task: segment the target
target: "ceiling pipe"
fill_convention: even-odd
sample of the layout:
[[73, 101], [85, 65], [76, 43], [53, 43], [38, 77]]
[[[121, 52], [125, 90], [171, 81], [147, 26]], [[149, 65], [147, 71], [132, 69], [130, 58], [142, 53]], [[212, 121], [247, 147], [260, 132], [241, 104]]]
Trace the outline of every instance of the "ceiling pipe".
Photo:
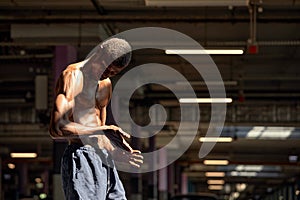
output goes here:
[[257, 26], [257, 6], [256, 2], [252, 0], [252, 1], [249, 2], [249, 6], [248, 10], [249, 8], [250, 22], [250, 37], [248, 41], [248, 43], [252, 45], [256, 44], [256, 38], [257, 30], [256, 32]]
[[[247, 6], [247, 0], [234, 0], [236, 1], [228, 0], [215, 0], [211, 1], [207, 0], [192, 0], [180, 1], [156, 0], [145, 0], [146, 7], [147, 6], [168, 7], [199, 7], [220, 6], [235, 6], [233, 7], [242, 6]], [[294, 0], [251, 0], [253, 3], [253, 1], [260, 2], [264, 5], [271, 6], [295, 6], [300, 4], [300, 1]]]
[[[275, 40], [271, 41], [256, 41], [259, 46], [299, 46], [300, 44], [300, 40]], [[208, 41], [205, 43], [209, 46], [244, 46], [248, 43], [245, 41], [227, 41], [223, 42], [215, 41]]]
[[105, 10], [102, 5], [101, 6], [98, 0], [91, 0], [91, 1], [93, 5], [97, 11], [99, 15], [106, 15], [107, 14]]
[[269, 6], [297, 6], [297, 5], [299, 6], [300, 5], [300, 1], [298, 0], [283, 0], [285, 1], [281, 0], [262, 0], [262, 5]]
[[[74, 41], [72, 42], [0, 42], [0, 47], [23, 46], [54, 46], [67, 44], [72, 45], [78, 45], [78, 41]], [[257, 44], [261, 46], [299, 46], [300, 44], [300, 40], [275, 40], [273, 41], [257, 41]], [[235, 46], [235, 47], [239, 46], [243, 46], [247, 45], [247, 42], [245, 41], [206, 41], [207, 46], [212, 46], [219, 47], [223, 46], [224, 47], [228, 47]], [[96, 43], [97, 45], [99, 41], [93, 41], [95, 42], [90, 41], [92, 42], [81, 42], [80, 45], [83, 46], [95, 46]]]
[[53, 54], [32, 54], [28, 55], [0, 55], [0, 60], [4, 60], [19, 59], [49, 59], [53, 58]]
[[[91, 1], [97, 12], [100, 16], [108, 15], [107, 14], [107, 13], [103, 6], [102, 6], [98, 0], [91, 0]], [[114, 35], [115, 34], [113, 29], [109, 24], [105, 23], [102, 25], [107, 35], [108, 33], [109, 37], [110, 35]]]
[[[190, 0], [186, 2], [195, 2], [192, 6], [199, 5], [196, 7], [210, 6], [208, 5], [214, 6], [218, 5], [219, 6], [226, 6], [230, 5], [235, 6], [246, 6], [246, 0], [213, 0], [216, 2], [205, 0]], [[103, 1], [102, 4], [103, 7], [113, 7], [120, 6], [118, 7], [135, 6], [143, 6], [149, 2], [153, 1], [160, 2], [164, 3], [164, 2], [168, 3], [170, 1], [152, 0], [131, 0], [129, 5], [127, 1], [121, 0], [115, 0], [113, 1]], [[66, 2], [56, 1], [57, 2], [51, 1], [44, 1], [42, 5], [46, 8], [50, 7], [53, 8], [60, 8], [65, 6], [75, 8], [82, 7], [90, 8], [90, 5], [85, 1]], [[42, 3], [37, 3], [34, 1], [14, 0], [12, 1], [6, 1], [2, 3], [2, 6], [9, 7], [15, 7], [17, 6], [23, 8], [30, 7], [30, 9], [35, 8], [40, 9]], [[295, 6], [300, 5], [300, 0], [262, 0], [262, 4], [268, 6]], [[179, 1], [173, 1], [173, 4], [185, 4]]]
[[[116, 22], [131, 23], [144, 22], [142, 23], [151, 22], [156, 22], [161, 23], [165, 22], [174, 23], [182, 22], [189, 23], [207, 22], [214, 23], [249, 23], [249, 16], [226, 16], [228, 17], [220, 16], [204, 16], [186, 15], [182, 16], [174, 15], [158, 15], [160, 16], [152, 15], [145, 15], [141, 16], [131, 15], [87, 15], [77, 16], [51, 15], [27, 16], [5, 16], [1, 15], [0, 18], [0, 23], [3, 24], [49, 24], [54, 23], [58, 24], [87, 23], [103, 23]], [[272, 22], [277, 23], [300, 23], [300, 15], [295, 15], [293, 16], [278, 16], [274, 17], [270, 16], [260, 16], [257, 18], [257, 22], [262, 23], [268, 23]]]

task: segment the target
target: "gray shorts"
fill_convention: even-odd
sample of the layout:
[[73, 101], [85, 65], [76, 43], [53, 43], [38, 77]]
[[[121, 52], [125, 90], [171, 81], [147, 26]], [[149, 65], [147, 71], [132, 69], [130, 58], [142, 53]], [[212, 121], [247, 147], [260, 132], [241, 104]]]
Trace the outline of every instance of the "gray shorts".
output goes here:
[[68, 200], [126, 200], [125, 191], [122, 183], [119, 177], [115, 166], [113, 162], [109, 153], [104, 149], [95, 148], [89, 145], [84, 146], [77, 144], [70, 144], [66, 149], [63, 156], [61, 165], [63, 186], [65, 197]]

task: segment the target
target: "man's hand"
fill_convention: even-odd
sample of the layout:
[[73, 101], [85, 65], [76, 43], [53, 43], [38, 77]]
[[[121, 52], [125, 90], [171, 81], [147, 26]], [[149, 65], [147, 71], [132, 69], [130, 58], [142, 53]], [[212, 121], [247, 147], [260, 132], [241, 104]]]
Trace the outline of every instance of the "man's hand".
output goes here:
[[131, 152], [126, 151], [117, 147], [111, 152], [112, 157], [115, 162], [119, 162], [126, 165], [126, 164], [130, 164], [128, 165], [139, 168], [143, 162], [143, 156], [142, 156], [140, 151], [136, 150], [132, 150]]
[[130, 135], [117, 126], [112, 125], [110, 126], [113, 131], [108, 131], [110, 130], [104, 131], [105, 135], [115, 146], [113, 151], [110, 151], [114, 160], [117, 162], [120, 162], [129, 164], [132, 166], [136, 167], [140, 167], [143, 162], [143, 156], [142, 156], [140, 151], [138, 150], [134, 150], [130, 145], [125, 139], [124, 137], [126, 137], [130, 138]]
[[113, 131], [121, 133], [124, 137], [129, 138], [130, 138], [130, 135], [124, 131], [119, 127], [114, 125], [110, 125], [109, 124], [108, 129], [115, 130]]
[[108, 129], [104, 131], [104, 135], [116, 146], [130, 152], [132, 151], [132, 149], [131, 147], [125, 139], [124, 137], [130, 138], [130, 135], [122, 130], [122, 129], [113, 125], [110, 125], [113, 127], [110, 129]]
[[[92, 140], [92, 138], [96, 138], [98, 139], [94, 142], [96, 142], [98, 147], [101, 149], [105, 149], [110, 152], [112, 152], [115, 148], [109, 138], [105, 135], [98, 135], [91, 137]], [[90, 141], [89, 142], [90, 144]]]

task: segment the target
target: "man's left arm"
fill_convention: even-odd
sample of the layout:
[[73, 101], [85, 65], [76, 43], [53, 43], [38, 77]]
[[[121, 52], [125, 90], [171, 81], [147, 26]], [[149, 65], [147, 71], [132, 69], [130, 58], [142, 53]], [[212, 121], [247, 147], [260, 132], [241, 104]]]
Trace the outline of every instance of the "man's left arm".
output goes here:
[[[96, 104], [98, 111], [99, 123], [101, 126], [105, 126], [109, 127], [110, 130], [104, 131], [105, 135], [111, 140], [113, 144], [120, 148], [120, 149], [116, 148], [115, 148], [114, 152], [111, 152], [113, 156], [116, 160], [120, 160], [122, 162], [128, 162], [132, 165], [138, 167], [143, 163], [143, 158], [140, 151], [138, 150], [134, 150], [130, 145], [125, 139], [124, 137], [130, 138], [130, 135], [124, 131], [119, 127], [114, 125], [106, 125], [107, 113], [107, 106], [111, 98], [112, 94], [112, 87], [111, 83], [109, 79], [105, 79], [105, 80], [99, 82], [96, 97]], [[121, 148], [122, 149], [128, 152], [126, 157], [124, 153], [118, 151], [122, 151]], [[121, 158], [116, 158], [116, 157], [120, 157]]]

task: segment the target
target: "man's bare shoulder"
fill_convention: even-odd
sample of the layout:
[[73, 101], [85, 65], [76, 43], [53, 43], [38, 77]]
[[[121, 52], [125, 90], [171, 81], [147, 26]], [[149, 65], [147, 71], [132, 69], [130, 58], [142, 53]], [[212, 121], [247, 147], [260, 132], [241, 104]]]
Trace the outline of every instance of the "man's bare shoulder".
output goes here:
[[76, 63], [68, 65], [64, 71], [63, 70], [63, 75], [65, 75], [73, 73], [78, 73], [80, 70], [80, 66], [81, 68], [80, 63]]
[[110, 79], [108, 78], [107, 78], [103, 80], [99, 80], [98, 82], [98, 86], [97, 93], [105, 93], [109, 95], [109, 97], [112, 89], [112, 84]]
[[61, 77], [64, 81], [64, 83], [69, 83], [71, 80], [71, 82], [76, 81], [78, 81], [78, 79], [82, 79], [82, 74], [81, 67], [80, 63], [73, 63], [75, 64], [71, 64], [68, 66], [66, 68], [62, 73], [62, 77]]
[[80, 63], [73, 63], [75, 64], [71, 64], [68, 66], [66, 68], [62, 73], [59, 81], [61, 82], [59, 89], [59, 91], [63, 92], [67, 98], [68, 99], [72, 99], [81, 91], [82, 87], [82, 77], [83, 77], [82, 73], [80, 69], [81, 66]]
[[101, 80], [98, 81], [98, 85], [104, 87], [111, 87], [112, 85], [111, 80], [109, 78], [105, 78], [107, 79]]

